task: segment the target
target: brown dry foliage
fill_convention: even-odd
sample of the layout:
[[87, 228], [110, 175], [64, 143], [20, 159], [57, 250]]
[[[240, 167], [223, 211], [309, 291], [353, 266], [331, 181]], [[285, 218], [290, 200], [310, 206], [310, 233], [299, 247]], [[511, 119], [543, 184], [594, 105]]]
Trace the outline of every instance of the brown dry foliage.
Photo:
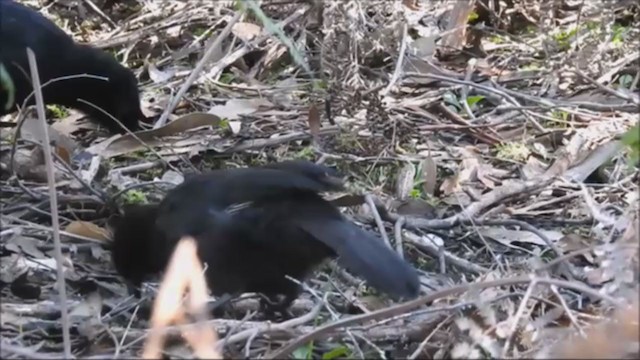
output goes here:
[[550, 358], [577, 359], [603, 359], [607, 358], [622, 359], [640, 358], [639, 344], [640, 334], [639, 316], [640, 316], [638, 299], [633, 304], [617, 310], [614, 314], [613, 319], [603, 321], [589, 328], [584, 337], [576, 333], [563, 340], [557, 345]]

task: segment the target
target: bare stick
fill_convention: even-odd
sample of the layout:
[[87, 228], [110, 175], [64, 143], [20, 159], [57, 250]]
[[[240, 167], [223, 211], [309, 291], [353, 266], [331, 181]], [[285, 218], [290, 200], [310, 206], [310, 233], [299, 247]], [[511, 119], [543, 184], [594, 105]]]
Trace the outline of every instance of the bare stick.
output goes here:
[[313, 331], [300, 336], [291, 340], [282, 347], [265, 356], [264, 359], [271, 359], [284, 358], [297, 348], [308, 342], [321, 338], [331, 333], [335, 330], [368, 321], [391, 317], [406, 313], [419, 307], [445, 297], [455, 295], [462, 292], [501, 286], [509, 286], [519, 284], [528, 284], [535, 280], [539, 284], [555, 285], [579, 291], [606, 301], [614, 305], [621, 305], [621, 301], [608, 295], [599, 292], [581, 283], [549, 278], [543, 278], [532, 276], [519, 276], [478, 283], [463, 284], [440, 290], [403, 303], [364, 314], [347, 317], [325, 325], [318, 327]]
[[59, 228], [58, 208], [55, 184], [53, 159], [52, 155], [47, 123], [45, 118], [44, 103], [36, 60], [34, 52], [30, 48], [26, 48], [27, 54], [35, 97], [38, 117], [42, 127], [42, 144], [46, 167], [50, 201], [51, 221], [52, 221], [54, 248], [54, 254], [56, 261], [57, 279], [57, 283], [60, 299], [60, 305], [63, 341], [65, 358], [72, 358], [70, 339], [69, 323], [67, 309], [66, 283], [64, 278], [63, 261]]
[[237, 11], [227, 25], [213, 43], [208, 48], [198, 64], [196, 66], [178, 92], [171, 100], [170, 104], [165, 109], [160, 118], [154, 125], [154, 129], [161, 127], [166, 123], [169, 115], [175, 108], [188, 89], [195, 80], [209, 60], [220, 46], [222, 42], [229, 34], [233, 26], [240, 18], [244, 12], [242, 11]]
[[365, 200], [370, 209], [370, 210], [373, 215], [382, 237], [385, 243], [391, 248], [392, 247], [380, 215], [371, 194], [365, 195]]

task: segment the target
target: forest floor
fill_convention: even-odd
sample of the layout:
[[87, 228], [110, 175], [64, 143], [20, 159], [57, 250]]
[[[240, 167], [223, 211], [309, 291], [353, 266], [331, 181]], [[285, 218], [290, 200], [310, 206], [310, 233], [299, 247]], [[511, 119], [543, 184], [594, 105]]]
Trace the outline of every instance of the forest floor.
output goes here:
[[[136, 134], [106, 135], [71, 109], [47, 106], [59, 162], [55, 169], [70, 327], [73, 354], [85, 358], [140, 357], [148, 336], [149, 322], [138, 311], [110, 261], [108, 220], [115, 210], [96, 194], [107, 191], [113, 203], [154, 202], [189, 173], [302, 158], [337, 167], [347, 180], [349, 193], [331, 195], [351, 219], [379, 233], [420, 270], [426, 303], [403, 307], [363, 287], [362, 282], [328, 263], [308, 282], [306, 292], [291, 306], [295, 318], [275, 325], [255, 318], [256, 299], [239, 300], [228, 317], [212, 320], [225, 357], [368, 358], [505, 358], [560, 357], [581, 358], [638, 356], [638, 141], [637, 127], [640, 107], [640, 8], [635, 1], [558, 1], [514, 0], [511, 8], [462, 7], [463, 1], [303, 1], [263, 0], [257, 12], [234, 1], [192, 1], [24, 0], [79, 40], [104, 49], [134, 71], [139, 80], [144, 112], [158, 127]], [[20, 143], [16, 150], [13, 173], [2, 177], [1, 358], [61, 358], [63, 346], [45, 162], [28, 143]], [[191, 357], [193, 349], [175, 335], [162, 351], [172, 358]], [[12, 133], [3, 130], [0, 161], [4, 172], [11, 160]], [[370, 314], [350, 323], [342, 322], [355, 312]], [[562, 4], [555, 12], [543, 7], [546, 3]], [[157, 283], [150, 283], [149, 295], [158, 289]]]

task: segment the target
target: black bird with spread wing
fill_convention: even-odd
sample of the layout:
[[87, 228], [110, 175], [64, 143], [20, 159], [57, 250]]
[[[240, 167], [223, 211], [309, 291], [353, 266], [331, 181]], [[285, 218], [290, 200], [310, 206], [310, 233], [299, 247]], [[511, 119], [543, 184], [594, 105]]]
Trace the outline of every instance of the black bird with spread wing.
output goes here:
[[[37, 60], [39, 77], [43, 85], [51, 80], [65, 78], [43, 86], [43, 96], [45, 103], [68, 106], [82, 111], [113, 132], [122, 133], [123, 129], [107, 115], [80, 100], [91, 103], [107, 112], [120, 121], [124, 126], [133, 131], [139, 129], [139, 120], [146, 120], [141, 110], [136, 78], [130, 70], [122, 65], [107, 52], [89, 45], [76, 43], [71, 37], [51, 21], [35, 10], [12, 0], [0, 0], [0, 60], [13, 83], [14, 89], [13, 100], [8, 92], [0, 90], [0, 104], [13, 103], [10, 107], [0, 106], [0, 116], [15, 111], [33, 91], [26, 49], [28, 47], [33, 50]], [[36, 97], [32, 95], [27, 105], [33, 105]], [[86, 74], [93, 77], [81, 76]]]
[[285, 276], [304, 280], [317, 265], [327, 258], [337, 257], [340, 264], [362, 277], [372, 286], [394, 297], [410, 298], [419, 295], [419, 281], [416, 270], [406, 262], [372, 233], [365, 231], [346, 219], [333, 205], [320, 196], [320, 192], [339, 190], [343, 186], [332, 169], [306, 161], [286, 161], [261, 167], [218, 170], [192, 177], [170, 191], [160, 204], [129, 207], [122, 218], [115, 224], [113, 258], [117, 271], [134, 286], [139, 286], [146, 276], [162, 271], [167, 263], [173, 248], [182, 235], [190, 235], [197, 239], [199, 257], [207, 264], [206, 277], [214, 295], [236, 295], [247, 292], [261, 293], [273, 300], [281, 294], [285, 297], [277, 307], [284, 310], [300, 293], [300, 287]]

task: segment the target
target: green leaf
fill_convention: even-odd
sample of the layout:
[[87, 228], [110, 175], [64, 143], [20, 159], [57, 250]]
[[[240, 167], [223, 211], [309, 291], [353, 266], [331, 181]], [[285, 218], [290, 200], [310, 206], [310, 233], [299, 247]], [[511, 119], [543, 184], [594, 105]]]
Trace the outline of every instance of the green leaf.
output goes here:
[[136, 190], [128, 190], [124, 195], [124, 202], [128, 204], [136, 204], [147, 203], [148, 201], [146, 194], [140, 191]]
[[469, 14], [468, 19], [467, 23], [468, 22], [471, 22], [479, 18], [479, 15], [474, 11], [473, 11]]
[[471, 96], [467, 97], [467, 104], [471, 107], [480, 101], [486, 98], [484, 97], [486, 96], [478, 95], [476, 96]]
[[231, 84], [231, 82], [235, 79], [235, 75], [232, 73], [223, 73], [220, 77], [219, 82], [225, 84]]
[[5, 111], [8, 111], [14, 104], [15, 91], [15, 87], [11, 77], [7, 71], [2, 63], [0, 61], [0, 89], [7, 92], [7, 100], [5, 104], [0, 104], [0, 106], [3, 106]]
[[295, 359], [311, 359], [312, 355], [313, 345], [313, 343], [309, 343], [309, 344], [296, 349], [292, 354]]
[[625, 74], [621, 76], [620, 76], [618, 80], [618, 82], [619, 86], [623, 88], [630, 89], [631, 85], [633, 81], [633, 76], [629, 74]]
[[322, 355], [322, 359], [325, 360], [331, 360], [340, 357], [350, 357], [348, 356], [347, 356], [350, 352], [348, 348], [345, 346], [340, 346], [335, 348], [330, 351], [326, 352]]
[[414, 199], [419, 199], [421, 195], [421, 193], [420, 189], [417, 189], [415, 188], [410, 191], [409, 196]]
[[450, 92], [447, 92], [443, 94], [443, 100], [446, 104], [451, 105], [453, 105], [455, 108], [460, 109], [461, 107], [461, 105], [458, 99], [454, 94]]
[[632, 164], [636, 164], [640, 158], [640, 123], [637, 124], [623, 135], [622, 139], [622, 143], [627, 146], [630, 150], [630, 159], [629, 159]]

